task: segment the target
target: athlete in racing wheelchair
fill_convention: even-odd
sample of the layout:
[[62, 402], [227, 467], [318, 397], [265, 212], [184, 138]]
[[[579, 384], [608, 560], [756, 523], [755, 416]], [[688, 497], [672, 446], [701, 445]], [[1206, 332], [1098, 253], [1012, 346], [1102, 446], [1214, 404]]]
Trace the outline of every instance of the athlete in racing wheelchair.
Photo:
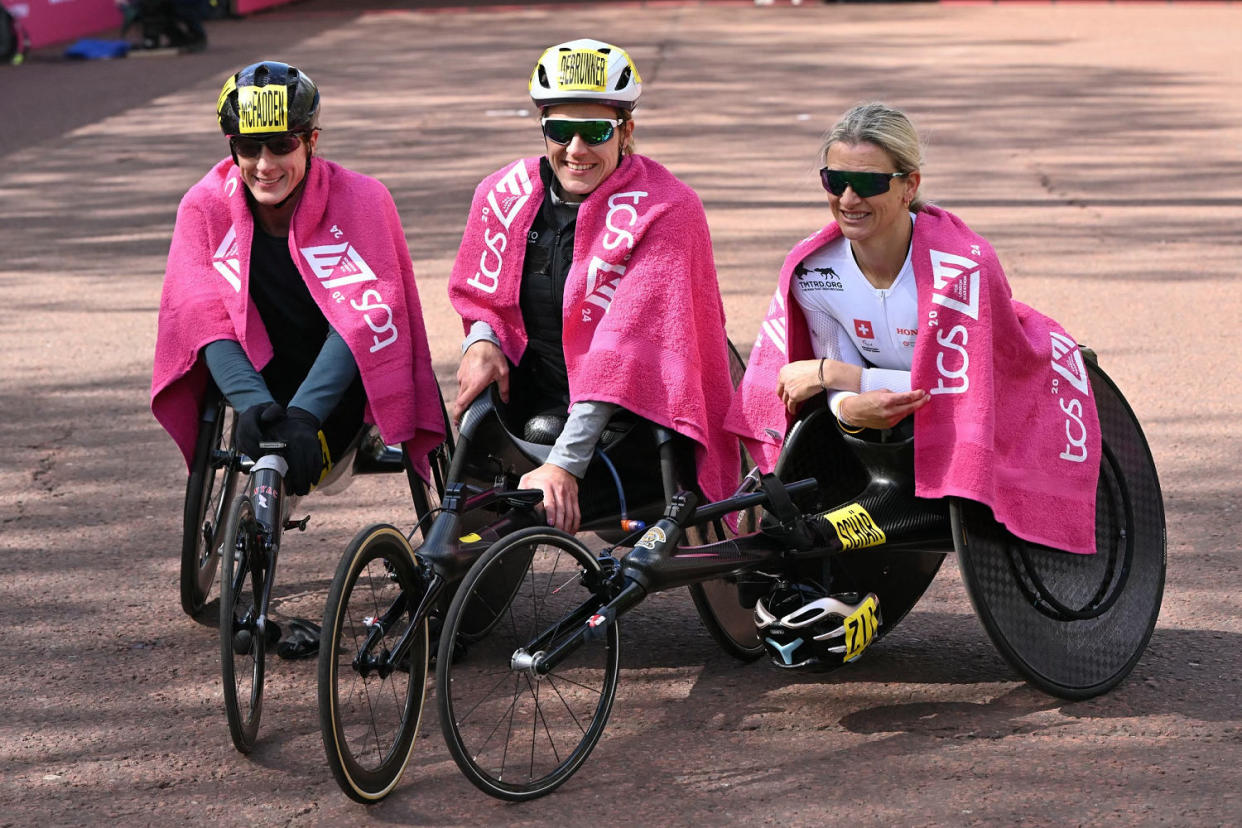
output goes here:
[[[657, 162], [633, 152], [634, 110], [642, 88], [639, 74], [624, 49], [598, 41], [576, 40], [546, 49], [531, 74], [530, 93], [539, 111], [546, 154], [509, 163], [477, 186], [449, 284], [450, 298], [467, 331], [453, 412], [461, 424], [441, 514], [406, 535], [390, 525], [362, 530], [342, 560], [325, 611], [320, 659], [320, 717], [327, 758], [343, 791], [362, 802], [383, 798], [395, 785], [408, 758], [423, 696], [430, 645], [457, 584], [476, 558], [500, 537], [541, 522], [571, 532], [590, 530], [618, 539], [658, 516], [673, 493], [688, 488], [716, 500], [733, 492], [741, 475], [739, 440], [719, 429], [743, 365], [728, 343], [705, 214], [697, 195]], [[519, 583], [504, 570], [480, 592], [477, 626], [467, 623], [453, 643], [465, 647], [484, 634]], [[742, 658], [762, 653], [752, 631], [739, 653], [712, 609], [714, 594], [699, 590], [694, 597], [711, 635]], [[726, 589], [729, 611], [738, 615], [737, 597]]]
[[181, 581], [182, 609], [194, 616], [207, 601], [219, 558], [216, 534], [235, 493], [239, 473], [266, 452], [263, 443], [283, 444], [284, 489], [295, 497], [309, 493], [334, 467], [408, 471], [416, 500], [426, 495], [430, 455], [443, 447], [447, 426], [432, 368], [411, 261], [395, 206], [383, 184], [317, 156], [320, 98], [316, 84], [295, 66], [264, 60], [229, 76], [217, 100], [218, 119], [231, 151], [182, 199], [172, 240], [161, 302], [152, 387], [152, 411], [181, 449], [190, 471], [186, 502]]
[[[744, 440], [759, 467], [790, 481], [809, 474], [821, 482], [819, 493], [797, 511], [825, 510], [817, 521], [845, 550], [801, 581], [788, 581], [754, 599], [759, 631], [774, 661], [781, 666], [838, 665], [857, 654], [839, 645], [840, 620], [877, 592], [883, 634], [905, 614], [930, 582], [945, 551], [955, 550], [975, 609], [1001, 652], [1031, 681], [1054, 694], [1080, 698], [1105, 691], [1125, 676], [1137, 661], [1154, 627], [1164, 584], [1164, 519], [1158, 481], [1143, 434], [1124, 399], [1095, 363], [1053, 320], [1014, 300], [994, 251], [958, 218], [922, 199], [919, 138], [905, 113], [875, 102], [852, 108], [825, 137], [820, 174], [835, 222], [800, 242], [789, 255], [727, 423]], [[809, 414], [813, 399], [827, 407]]]

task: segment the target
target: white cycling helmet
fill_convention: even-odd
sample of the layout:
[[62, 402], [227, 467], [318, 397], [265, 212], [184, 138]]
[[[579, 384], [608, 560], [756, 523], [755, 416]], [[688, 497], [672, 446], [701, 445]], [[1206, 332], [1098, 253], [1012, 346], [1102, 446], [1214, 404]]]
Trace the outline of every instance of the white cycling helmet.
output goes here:
[[772, 663], [783, 668], [816, 666], [822, 669], [838, 667], [858, 657], [875, 636], [881, 623], [878, 598], [873, 592], [863, 596], [857, 593], [827, 594], [816, 584], [786, 584], [776, 585], [769, 595], [758, 601], [755, 607], [755, 623]]
[[582, 38], [550, 47], [542, 54], [530, 78], [529, 89], [532, 100], [539, 109], [566, 103], [597, 103], [627, 111], [635, 107], [641, 92], [641, 78], [628, 54], [619, 47], [589, 38]]

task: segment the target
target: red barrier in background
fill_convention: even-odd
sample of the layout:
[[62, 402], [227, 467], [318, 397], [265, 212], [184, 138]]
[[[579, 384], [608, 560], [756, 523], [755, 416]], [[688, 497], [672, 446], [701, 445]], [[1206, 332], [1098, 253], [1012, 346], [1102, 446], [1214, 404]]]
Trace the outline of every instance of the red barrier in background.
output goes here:
[[244, 15], [259, 10], [278, 5], [286, 4], [294, 0], [234, 0], [234, 8], [236, 12]]
[[118, 36], [123, 18], [115, 0], [5, 0], [4, 5], [28, 32], [32, 47], [36, 48], [50, 44], [73, 40], [86, 35], [94, 35], [113, 28]]

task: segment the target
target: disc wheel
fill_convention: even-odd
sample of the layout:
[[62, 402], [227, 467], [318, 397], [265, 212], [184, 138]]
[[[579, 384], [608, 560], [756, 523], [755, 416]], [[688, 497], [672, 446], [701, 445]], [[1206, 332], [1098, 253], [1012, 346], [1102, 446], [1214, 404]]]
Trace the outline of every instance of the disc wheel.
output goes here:
[[259, 626], [263, 571], [265, 567], [258, 526], [250, 500], [246, 495], [239, 495], [233, 502], [225, 524], [219, 549], [223, 561], [219, 621], [223, 691], [229, 730], [236, 749], [248, 754], [254, 747], [261, 718], [267, 636]]
[[[566, 781], [583, 763], [601, 736], [615, 697], [619, 665], [618, 623], [608, 623], [543, 676], [534, 666], [539, 657], [580, 632], [590, 616], [603, 605], [598, 595], [600, 566], [594, 555], [572, 536], [542, 527], [520, 531], [496, 543], [475, 562], [458, 590], [448, 612], [437, 658], [437, 693], [441, 726], [453, 759], [472, 783], [491, 796], [517, 801], [542, 797]], [[518, 570], [511, 602], [491, 608], [497, 619], [490, 632], [453, 660], [453, 643], [468, 604], [487, 600], [478, 588], [502, 571]]]
[[319, 655], [318, 694], [321, 733], [328, 763], [341, 789], [354, 800], [365, 803], [379, 801], [396, 787], [412, 754], [424, 704], [428, 661], [428, 627], [426, 618], [413, 617], [423, 590], [410, 544], [400, 531], [389, 525], [376, 525], [360, 531], [350, 544], [336, 572], [326, 604]]
[[1166, 541], [1163, 503], [1154, 462], [1136, 418], [1115, 385], [1094, 364], [1088, 363], [1101, 428], [1102, 452], [1096, 498], [1096, 552], [1089, 555], [1073, 554], [1022, 541], [997, 523], [986, 506], [966, 501], [954, 502], [952, 513], [963, 579], [977, 614], [1000, 653], [1031, 683], [1054, 696], [1075, 700], [1093, 697], [1116, 687], [1138, 663], [1155, 626], [1162, 600], [1166, 561]]
[[183, 528], [180, 573], [180, 598], [183, 611], [191, 617], [197, 616], [207, 602], [219, 565], [217, 533], [236, 494], [240, 474], [237, 454], [234, 448], [235, 419], [232, 410], [214, 388], [208, 395], [199, 424], [199, 432], [187, 485], [183, 513]]

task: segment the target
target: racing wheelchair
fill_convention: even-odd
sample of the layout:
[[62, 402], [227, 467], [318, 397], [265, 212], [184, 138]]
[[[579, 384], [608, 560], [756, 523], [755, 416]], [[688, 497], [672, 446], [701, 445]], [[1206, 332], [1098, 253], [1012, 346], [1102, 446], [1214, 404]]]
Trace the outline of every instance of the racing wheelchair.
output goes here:
[[[437, 657], [436, 638], [443, 640], [443, 620], [458, 583], [481, 553], [510, 534], [547, 525], [536, 508], [542, 493], [514, 489], [522, 475], [544, 463], [564, 423], [564, 415], [541, 414], [516, 420], [493, 386], [476, 398], [463, 415], [442, 501], [407, 534], [392, 525], [375, 525], [359, 531], [341, 559], [325, 608], [319, 657], [318, 696], [321, 733], [329, 766], [342, 790], [356, 802], [378, 802], [395, 788], [411, 755], [425, 699], [429, 663]], [[695, 487], [691, 444], [670, 430], [622, 412], [609, 423], [579, 487], [582, 532], [594, 532], [612, 544], [637, 535], [632, 531], [658, 519], [676, 491]], [[438, 649], [440, 659], [464, 658], [476, 642], [485, 641], [501, 616], [494, 610], [517, 598], [521, 585], [522, 568], [499, 566], [474, 583], [473, 598], [459, 614], [448, 650]], [[757, 658], [763, 650], [732, 583], [693, 584], [694, 601], [707, 630], [724, 649], [740, 659]], [[650, 470], [646, 475], [621, 477], [616, 465], [634, 466], [634, 457]], [[744, 362], [730, 344], [731, 371], [735, 385], [744, 371]], [[699, 527], [711, 536], [724, 537], [730, 530], [722, 522]]]
[[[498, 799], [525, 800], [547, 794], [575, 774], [599, 740], [613, 707], [619, 672], [619, 617], [655, 592], [716, 579], [730, 584], [776, 666], [834, 668], [853, 660], [894, 628], [921, 597], [947, 553], [956, 552], [969, 597], [992, 642], [1023, 677], [1050, 694], [1069, 699], [1084, 699], [1114, 688], [1136, 665], [1153, 631], [1162, 598], [1165, 566], [1164, 510], [1154, 463], [1139, 424], [1121, 394], [1091, 358], [1087, 365], [1099, 412], [1103, 446], [1096, 502], [1096, 555], [1075, 555], [1019, 540], [995, 521], [987, 507], [955, 499], [929, 500], [914, 498], [912, 430], [846, 434], [823, 408], [804, 414], [789, 432], [773, 475], [750, 475], [745, 486], [727, 500], [701, 505], [692, 493], [680, 494], [623, 558], [593, 552], [575, 538], [546, 527], [522, 530], [491, 545], [464, 576], [445, 617], [436, 666], [437, 698], [441, 727], [453, 758], [473, 784]], [[758, 531], [704, 544], [687, 540], [687, 531], [742, 509], [759, 507], [764, 511]], [[469, 650], [454, 659], [453, 642], [466, 631], [475, 635]], [[508, 589], [501, 601], [490, 588], [501, 572]]]
[[[274, 577], [283, 530], [306, 528], [309, 517], [294, 521], [288, 517], [298, 498], [286, 495], [283, 479], [288, 467], [281, 455], [284, 443], [260, 443], [264, 456], [252, 459], [241, 454], [235, 446], [236, 416], [218, 390], [210, 383], [199, 423], [199, 432], [186, 492], [181, 559], [181, 600], [184, 611], [195, 617], [205, 605], [218, 569], [221, 573], [219, 624], [222, 677], [226, 714], [233, 743], [244, 754], [253, 750], [261, 717], [266, 655], [280, 635], [268, 612], [273, 593]], [[405, 472], [416, 517], [427, 516], [444, 489], [444, 472], [452, 455], [453, 442], [442, 398], [439, 403], [447, 437], [428, 454], [428, 475], [425, 481], [401, 448], [384, 444], [375, 426], [362, 426], [319, 486], [320, 490], [340, 489], [355, 474]]]

